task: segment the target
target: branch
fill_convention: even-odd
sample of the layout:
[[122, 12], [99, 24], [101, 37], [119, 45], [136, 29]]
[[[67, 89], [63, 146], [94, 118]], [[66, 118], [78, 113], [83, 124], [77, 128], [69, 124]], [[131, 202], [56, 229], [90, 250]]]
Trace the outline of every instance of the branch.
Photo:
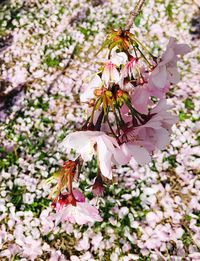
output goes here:
[[125, 30], [129, 31], [131, 28], [133, 24], [135, 19], [139, 14], [140, 13], [143, 6], [145, 2], [145, 0], [138, 0], [138, 2], [137, 2], [135, 7], [134, 10], [131, 11], [129, 17], [127, 21]]

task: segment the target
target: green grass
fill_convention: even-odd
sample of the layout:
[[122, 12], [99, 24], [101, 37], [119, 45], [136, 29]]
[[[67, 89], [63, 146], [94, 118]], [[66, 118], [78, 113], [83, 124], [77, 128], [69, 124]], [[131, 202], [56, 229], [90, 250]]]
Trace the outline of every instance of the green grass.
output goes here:
[[44, 60], [44, 63], [48, 65], [48, 67], [58, 67], [60, 63], [60, 59], [56, 57], [54, 58], [52, 58], [50, 54], [46, 56]]

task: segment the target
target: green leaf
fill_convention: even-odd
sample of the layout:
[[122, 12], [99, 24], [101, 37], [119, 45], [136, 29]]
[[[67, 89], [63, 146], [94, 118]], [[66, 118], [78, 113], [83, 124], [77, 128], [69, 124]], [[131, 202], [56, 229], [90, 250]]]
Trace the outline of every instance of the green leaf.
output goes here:
[[51, 55], [47, 55], [45, 59], [44, 58], [44, 63], [45, 63], [50, 67], [57, 67], [59, 65], [60, 61], [59, 59], [55, 57], [56, 58], [52, 58]]
[[134, 20], [134, 24], [138, 27], [139, 27], [141, 21], [142, 15], [141, 13], [137, 16], [136, 17]]

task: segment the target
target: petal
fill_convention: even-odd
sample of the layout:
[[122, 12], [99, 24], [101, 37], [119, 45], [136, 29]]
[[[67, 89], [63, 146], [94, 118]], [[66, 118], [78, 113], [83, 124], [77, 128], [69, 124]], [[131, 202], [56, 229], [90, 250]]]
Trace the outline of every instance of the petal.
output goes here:
[[134, 92], [132, 98], [132, 102], [134, 106], [137, 111], [143, 114], [147, 114], [148, 113], [148, 109], [149, 99], [150, 95], [148, 89], [144, 87], [137, 87]]
[[189, 45], [185, 44], [177, 44], [174, 48], [176, 55], [184, 55], [192, 51], [192, 50]]
[[170, 109], [174, 106], [172, 106], [168, 104], [167, 103], [166, 99], [161, 99], [155, 107], [151, 110], [151, 114], [158, 113], [162, 111], [165, 111]]
[[177, 67], [167, 67], [168, 74], [168, 78], [169, 82], [173, 84], [177, 84], [180, 80], [180, 77]]
[[165, 65], [170, 62], [173, 61], [174, 57], [175, 59], [175, 53], [173, 49], [174, 48], [167, 48], [167, 50], [163, 53], [162, 58], [162, 62], [161, 60], [160, 65], [163, 65], [161, 66]]
[[115, 162], [116, 160], [116, 164], [124, 165], [128, 163], [130, 159], [130, 156], [125, 155], [123, 148], [124, 144], [123, 144], [120, 146], [121, 147], [116, 149], [114, 155], [113, 155], [114, 157]]
[[150, 77], [154, 85], [158, 88], [164, 88], [166, 84], [167, 80], [167, 73], [166, 66], [159, 66], [155, 68], [152, 73]]
[[128, 153], [132, 156], [133, 156], [135, 160], [136, 160], [138, 164], [142, 165], [147, 164], [151, 162], [151, 158], [148, 151], [144, 148], [130, 143], [127, 143], [126, 146], [127, 153]]
[[59, 146], [63, 152], [66, 151], [68, 150], [66, 149], [74, 149], [76, 152], [81, 154], [82, 158], [86, 161], [91, 160], [95, 152], [93, 147], [95, 143], [94, 139], [93, 141], [91, 137], [95, 136], [95, 132], [89, 131], [77, 131], [79, 132], [75, 132], [68, 135]]
[[102, 218], [100, 217], [98, 209], [96, 207], [92, 206], [86, 202], [82, 203], [79, 203], [78, 201], [76, 208], [78, 208], [77, 214], [75, 218], [77, 223], [81, 225], [91, 222], [99, 221], [100, 223], [102, 220]]
[[97, 75], [95, 75], [92, 79], [90, 83], [89, 82], [89, 87], [92, 88], [97, 88], [102, 86], [102, 82], [101, 78]]
[[94, 99], [94, 92], [95, 88], [92, 88], [88, 86], [83, 93], [80, 94], [80, 98], [81, 102], [87, 102], [91, 100], [93, 97]]
[[85, 202], [85, 198], [82, 192], [75, 188], [73, 190], [73, 194], [76, 200], [80, 202]]
[[110, 78], [110, 72], [108, 68], [106, 67], [105, 67], [102, 74], [102, 79], [105, 83], [107, 86], [109, 84]]
[[120, 79], [120, 76], [118, 71], [114, 66], [111, 72], [111, 81], [115, 81], [113, 82], [118, 83]]
[[166, 129], [162, 128], [160, 129], [155, 131], [155, 135], [154, 138], [155, 142], [155, 146], [159, 149], [165, 149], [165, 148], [170, 142], [169, 132]]
[[100, 168], [102, 175], [108, 178], [108, 179], [112, 179], [111, 159], [112, 155], [111, 150], [110, 152], [101, 136], [96, 139], [97, 143], [98, 157]]
[[92, 79], [87, 85], [87, 86], [83, 92], [83, 93], [80, 94], [80, 99], [82, 102], [86, 102], [93, 98], [94, 96], [94, 91], [96, 88], [100, 88], [102, 86], [102, 82], [101, 78], [97, 75], [95, 75], [96, 76], [92, 77]]
[[122, 65], [120, 64], [124, 64], [126, 63], [128, 59], [126, 54], [123, 52], [118, 52], [120, 53], [116, 53], [112, 55], [111, 59], [112, 63], [118, 66]]

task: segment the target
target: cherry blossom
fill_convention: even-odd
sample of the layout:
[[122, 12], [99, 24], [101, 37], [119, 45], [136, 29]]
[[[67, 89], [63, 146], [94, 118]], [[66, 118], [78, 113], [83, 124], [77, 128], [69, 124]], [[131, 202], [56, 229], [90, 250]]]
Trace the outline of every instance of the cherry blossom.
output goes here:
[[114, 65], [115, 64], [118, 68], [120, 65], [125, 65], [128, 59], [127, 55], [123, 52], [113, 52], [111, 56], [111, 59], [110, 59]]
[[85, 90], [81, 93], [80, 98], [82, 102], [87, 102], [87, 101], [89, 102], [93, 97], [94, 99], [94, 92], [97, 88], [101, 88], [103, 85], [103, 83], [101, 79], [98, 75], [95, 75], [92, 79], [86, 86]]
[[134, 166], [135, 160], [139, 165], [143, 165], [149, 163], [151, 160], [151, 158], [147, 150], [144, 148], [133, 143], [129, 142], [122, 144], [119, 149], [117, 149], [114, 155], [114, 157], [117, 163], [120, 164], [125, 164], [129, 163], [129, 164]]
[[90, 222], [102, 221], [102, 220], [96, 207], [92, 206], [86, 202], [85, 203], [85, 198], [81, 192], [77, 189], [74, 189], [72, 195], [68, 194], [62, 195], [56, 203], [55, 207], [56, 211], [56, 214], [52, 215], [50, 219], [55, 220], [56, 225], [57, 224], [64, 221], [67, 221], [71, 223], [76, 223], [80, 225], [86, 224]]
[[[119, 146], [117, 142], [114, 138], [107, 135], [103, 132], [97, 131], [78, 131], [80, 132], [75, 132], [68, 135], [64, 140], [60, 146], [62, 150], [66, 151], [70, 149], [74, 149], [77, 153], [78, 154], [80, 154], [84, 161], [88, 161], [92, 159], [93, 155], [97, 154], [98, 159], [100, 166], [101, 174], [110, 179], [112, 178], [111, 162], [112, 156], [114, 153], [116, 149], [116, 147], [120, 147]], [[97, 145], [96, 148], [96, 152], [95, 149], [95, 145]]]
[[[115, 29], [113, 40], [105, 51], [95, 55], [108, 28], [113, 24], [121, 24], [120, 17], [125, 18], [130, 10], [130, 1], [100, 1], [70, 1], [66, 4], [62, 1], [32, 1], [4, 1], [3, 6], [2, 43], [0, 48], [2, 97], [6, 97], [0, 108], [1, 129], [0, 133], [1, 147], [0, 222], [0, 242], [1, 248], [0, 259], [41, 260], [99, 260], [106, 258], [114, 260], [137, 260], [141, 259], [160, 260], [199, 260], [199, 244], [200, 240], [199, 221], [199, 193], [200, 183], [198, 179], [200, 161], [199, 156], [199, 83], [198, 38], [190, 35], [191, 24], [198, 13], [198, 6], [189, 2], [182, 5], [177, 1], [173, 1], [172, 12], [163, 12], [166, 8], [164, 1], [147, 1], [139, 27], [133, 25], [131, 32]], [[63, 174], [63, 188], [58, 192], [57, 209], [53, 210], [47, 199], [53, 185], [45, 181], [51, 173], [57, 186], [59, 177], [55, 175], [75, 153], [60, 153], [59, 144], [65, 134], [77, 127], [81, 131], [100, 131], [117, 141], [118, 146], [113, 145], [119, 154], [117, 159], [125, 162], [123, 166], [116, 162], [115, 153], [110, 157], [114, 168], [112, 181], [99, 175], [99, 163], [92, 162], [85, 167], [79, 155], [75, 160], [75, 168]], [[87, 201], [81, 192], [77, 195], [74, 190], [79, 184], [87, 197], [92, 197], [92, 193], [103, 198], [93, 198], [89, 204], [99, 205], [99, 209], [105, 211], [105, 219], [102, 224], [79, 226], [63, 219], [59, 225], [48, 219], [52, 212], [57, 210], [56, 216], [68, 206], [76, 210], [76, 206], [65, 201], [70, 192], [70, 178], [75, 202], [83, 203]], [[102, 63], [111, 61], [119, 75], [119, 81], [113, 80], [107, 86], [102, 79], [103, 67]], [[194, 51], [182, 61], [181, 57], [187, 48], [185, 44], [181, 46], [173, 40], [162, 56], [162, 50], [170, 35], [175, 36], [178, 42], [189, 43]], [[167, 131], [163, 139], [169, 141], [158, 147], [150, 132], [160, 141], [159, 129]], [[130, 74], [123, 78], [124, 69], [130, 61], [131, 55], [138, 63], [130, 69]], [[22, 93], [7, 102], [7, 95], [12, 94], [24, 83], [25, 89]], [[5, 37], [13, 36], [13, 40], [8, 46], [3, 46]], [[180, 71], [182, 80], [174, 88], [171, 83], [179, 80], [177, 65]], [[145, 166], [146, 155], [153, 157], [153, 162]], [[181, 119], [177, 125], [172, 125], [175, 121], [172, 111]], [[158, 81], [153, 82], [151, 76], [157, 70]], [[79, 105], [78, 93], [82, 85], [80, 96], [84, 104]], [[165, 97], [170, 104], [167, 109], [164, 104]], [[54, 200], [58, 191], [54, 190], [51, 198]], [[94, 155], [97, 155], [97, 144], [94, 144]], [[12, 16], [13, 10], [17, 10], [17, 16]], [[132, 39], [139, 40], [145, 48]], [[57, 66], [52, 67], [47, 58]], [[166, 84], [161, 85], [163, 75]], [[147, 52], [150, 47], [153, 57]], [[102, 177], [102, 183], [96, 179]], [[109, 46], [116, 46], [110, 51]], [[143, 57], [136, 47], [142, 51]], [[137, 163], [139, 155], [141, 163]], [[133, 247], [135, 252], [130, 254]], [[129, 168], [130, 163], [134, 170]], [[76, 222], [72, 216], [71, 221]], [[160, 87], [156, 86], [159, 81]]]
[[142, 85], [144, 86], [139, 86], [135, 88], [131, 98], [132, 98], [132, 102], [135, 109], [139, 112], [143, 114], [148, 114], [148, 106], [150, 103], [150, 91], [147, 84]]
[[109, 83], [118, 83], [120, 78], [120, 76], [115, 64], [112, 63], [112, 61], [109, 61], [105, 63], [104, 68], [102, 74], [102, 80], [105, 82], [106, 86], [109, 86]]
[[138, 72], [137, 64], [138, 60], [139, 59], [132, 57], [134, 56], [130, 56], [129, 60], [125, 65], [123, 69], [122, 74], [123, 78], [129, 77], [131, 79], [133, 77], [135, 77]]
[[171, 37], [167, 46], [166, 50], [163, 54], [161, 58], [161, 60], [152, 72], [150, 76], [149, 84], [151, 87], [160, 88], [164, 88], [171, 83], [172, 84], [177, 84], [180, 80], [179, 72], [178, 71], [177, 67], [178, 55], [183, 55], [188, 53], [191, 52], [191, 48], [186, 44], [177, 44], [175, 40], [175, 38]]

